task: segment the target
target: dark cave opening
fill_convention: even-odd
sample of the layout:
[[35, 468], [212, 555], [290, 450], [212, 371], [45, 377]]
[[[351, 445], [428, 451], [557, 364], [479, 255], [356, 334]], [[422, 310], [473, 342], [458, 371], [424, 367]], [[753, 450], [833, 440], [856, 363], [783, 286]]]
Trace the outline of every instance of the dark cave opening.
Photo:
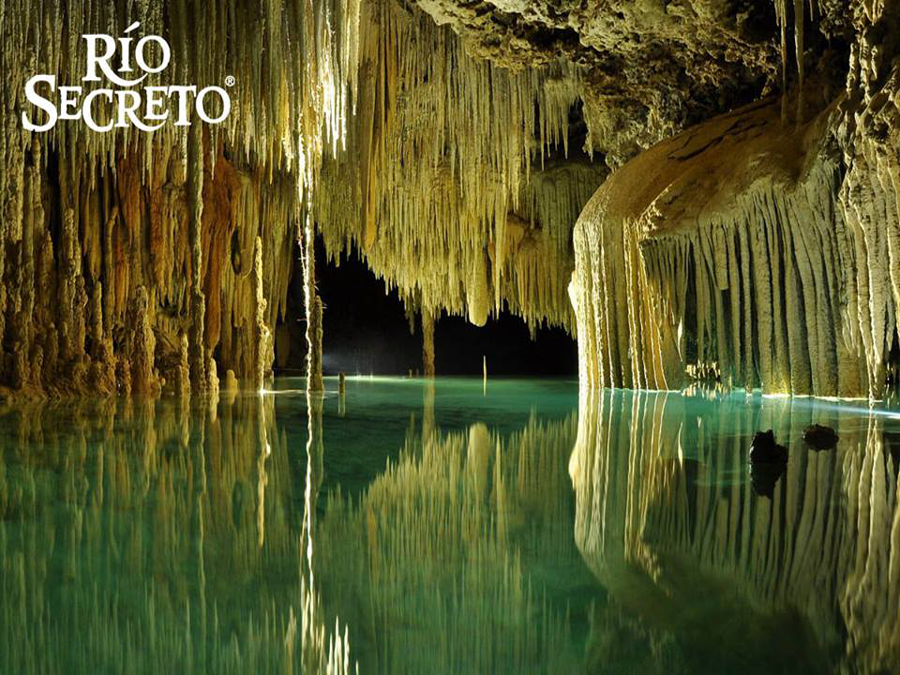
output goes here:
[[[343, 258], [338, 265], [327, 261], [322, 242], [317, 242], [318, 289], [324, 304], [323, 370], [325, 375], [336, 375], [340, 372], [350, 375], [396, 375], [421, 374], [423, 368], [421, 327], [417, 316], [411, 333], [410, 318], [395, 291], [387, 292], [384, 281], [377, 278], [358, 258]], [[577, 377], [577, 343], [563, 328], [539, 327], [532, 337], [523, 319], [505, 312], [498, 318], [490, 318], [484, 327], [475, 326], [462, 317], [442, 315], [435, 325], [435, 363], [437, 376], [481, 376], [485, 357], [489, 376]], [[275, 352], [275, 372], [285, 374], [302, 374], [305, 370], [306, 351], [302, 280], [298, 262], [289, 291], [286, 319], [276, 329]]]

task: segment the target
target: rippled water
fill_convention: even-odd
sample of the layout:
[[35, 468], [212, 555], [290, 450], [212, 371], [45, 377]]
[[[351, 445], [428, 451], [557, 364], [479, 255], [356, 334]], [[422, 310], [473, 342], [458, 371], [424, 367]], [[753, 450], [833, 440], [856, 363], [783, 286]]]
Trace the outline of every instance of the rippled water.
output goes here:
[[[0, 412], [0, 673], [127, 672], [594, 673], [898, 672], [900, 660], [900, 513], [897, 509], [900, 411], [818, 400], [609, 391], [580, 397], [576, 382], [528, 381], [439, 380], [349, 379], [346, 393], [307, 399], [302, 380], [279, 379], [273, 391], [203, 402], [90, 403], [17, 407]], [[788, 465], [751, 476], [747, 455], [754, 432], [771, 428], [789, 451]], [[812, 422], [833, 426], [841, 438], [833, 450], [813, 451], [804, 445], [801, 432]]]

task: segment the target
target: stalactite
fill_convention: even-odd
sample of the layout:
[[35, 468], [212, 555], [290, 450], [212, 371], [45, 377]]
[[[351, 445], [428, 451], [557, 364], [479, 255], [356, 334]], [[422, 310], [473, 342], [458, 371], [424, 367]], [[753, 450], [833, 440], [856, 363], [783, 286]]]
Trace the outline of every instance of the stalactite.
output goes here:
[[59, 329], [60, 333], [60, 355], [64, 363], [68, 363], [77, 358], [75, 333], [76, 289], [80, 273], [80, 259], [78, 239], [74, 212], [70, 207], [63, 215], [61, 238], [60, 261], [59, 299], [60, 315]]
[[253, 275], [255, 290], [257, 363], [254, 375], [254, 387], [261, 390], [264, 386], [269, 370], [274, 359], [273, 350], [273, 344], [271, 332], [266, 324], [266, 316], [267, 302], [264, 296], [263, 281], [262, 240], [257, 236], [255, 250]]
[[194, 126], [188, 139], [187, 158], [187, 183], [188, 239], [190, 250], [189, 264], [191, 285], [190, 307], [189, 357], [192, 387], [195, 392], [201, 393], [207, 390], [209, 383], [207, 369], [208, 363], [206, 353], [205, 322], [206, 301], [202, 286], [202, 276], [203, 254], [201, 237], [203, 208], [203, 159], [202, 134], [198, 126]]
[[323, 164], [320, 188], [314, 196], [315, 215], [330, 258], [357, 251], [369, 267], [413, 307], [420, 302], [483, 325], [488, 317], [506, 309], [524, 318], [531, 328], [543, 322], [570, 328], [575, 327], [565, 288], [572, 269], [571, 229], [580, 209], [598, 185], [604, 170], [584, 160], [563, 163], [560, 156], [567, 153], [569, 114], [580, 93], [580, 69], [562, 60], [538, 69], [514, 72], [470, 56], [457, 36], [420, 11], [391, 2], [371, 2], [363, 6], [360, 64], [364, 79], [356, 123], [349, 128], [347, 151]]
[[[290, 1], [280, 5], [231, 0], [208, 7], [193, 3], [137, 7], [125, 2], [68, 1], [58, 4], [10, 7], [0, 12], [0, 29], [5, 45], [0, 82], [6, 114], [0, 149], [5, 169], [0, 180], [0, 394], [54, 395], [84, 391], [92, 382], [106, 392], [114, 378], [120, 391], [131, 390], [133, 369], [120, 341], [141, 286], [147, 293], [149, 322], [159, 338], [150, 360], [175, 389], [182, 333], [189, 336], [192, 387], [199, 391], [212, 386], [211, 354], [216, 353], [217, 367], [253, 380], [261, 357], [271, 368], [272, 348], [260, 357], [260, 322], [271, 328], [283, 314], [291, 268], [292, 218], [318, 178], [322, 156], [345, 147], [349, 117], [357, 100], [360, 18], [359, 0]], [[233, 103], [231, 114], [220, 125], [203, 125], [196, 117], [188, 128], [170, 123], [151, 133], [130, 127], [94, 134], [81, 122], [60, 122], [43, 135], [22, 128], [21, 113], [42, 115], [23, 100], [24, 83], [36, 73], [52, 73], [60, 84], [79, 84], [87, 96], [96, 86], [83, 80], [86, 57], [84, 34], [107, 33], [117, 38], [135, 21], [141, 23], [136, 35], [163, 35], [173, 50], [170, 67], [147, 76], [143, 86], [225, 86]], [[264, 317], [256, 305], [254, 242], [262, 238]], [[92, 324], [82, 339], [81, 321], [102, 315], [103, 339]], [[93, 108], [99, 124], [107, 122], [111, 110], [99, 104]]]
[[875, 210], [892, 223], [897, 211], [882, 204], [894, 199], [892, 188], [866, 198], [853, 192], [879, 183], [864, 171], [861, 157], [838, 190], [840, 169], [831, 134], [840, 113], [831, 105], [808, 123], [783, 127], [771, 105], [760, 104], [705, 123], [648, 151], [616, 173], [587, 205], [576, 228], [576, 271], [573, 281], [578, 320], [582, 379], [590, 386], [630, 386], [654, 389], [678, 388], [690, 372], [711, 374], [723, 384], [751, 388], [761, 384], [764, 392], [881, 397], [889, 350], [896, 333], [889, 258], [882, 224], [876, 224]]

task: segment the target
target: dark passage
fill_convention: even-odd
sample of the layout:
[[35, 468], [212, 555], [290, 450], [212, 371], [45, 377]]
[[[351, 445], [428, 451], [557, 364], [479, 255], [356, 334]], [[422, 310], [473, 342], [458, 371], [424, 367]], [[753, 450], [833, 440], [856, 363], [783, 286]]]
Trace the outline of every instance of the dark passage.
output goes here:
[[[324, 373], [329, 376], [337, 373], [403, 375], [422, 369], [422, 338], [417, 316], [413, 334], [401, 302], [394, 292], [386, 294], [385, 285], [358, 259], [342, 260], [339, 267], [325, 262], [324, 250], [319, 246], [317, 250], [318, 287], [324, 303]], [[482, 329], [471, 324], [463, 318], [443, 316], [435, 324], [436, 375], [481, 375], [483, 359], [486, 355], [489, 376], [577, 376], [577, 345], [564, 329], [539, 328], [533, 341], [526, 326], [520, 318], [505, 313], [500, 319], [490, 320]], [[295, 277], [288, 296], [289, 320], [279, 328], [276, 344], [276, 371], [297, 372], [304, 369], [305, 344], [302, 302], [302, 283]]]

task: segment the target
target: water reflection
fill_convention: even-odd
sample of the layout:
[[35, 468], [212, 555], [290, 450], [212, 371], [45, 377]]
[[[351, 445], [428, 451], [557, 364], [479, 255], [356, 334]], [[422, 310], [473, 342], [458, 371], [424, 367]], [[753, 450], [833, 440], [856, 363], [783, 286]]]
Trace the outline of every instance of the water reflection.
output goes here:
[[94, 672], [300, 672], [301, 663], [325, 664], [314, 672], [346, 672], [346, 659], [335, 653], [336, 639], [326, 640], [307, 572], [299, 566], [303, 531], [286, 436], [275, 427], [272, 398], [254, 396], [191, 406], [182, 401], [151, 401], [118, 405], [108, 401], [53, 407], [34, 406], [14, 409], [2, 415], [0, 477], [0, 673]]
[[575, 440], [575, 417], [546, 425], [533, 416], [524, 429], [505, 439], [490, 431], [484, 423], [474, 423], [467, 432], [443, 434], [434, 430], [426, 407], [423, 436], [411, 431], [398, 460], [373, 481], [359, 500], [348, 500], [338, 492], [330, 498], [316, 543], [321, 567], [328, 579], [325, 602], [340, 607], [350, 626], [350, 640], [365, 672], [398, 673], [497, 673], [572, 672], [579, 660], [569, 633], [565, 609], [548, 604], [545, 593], [530, 582], [535, 567], [553, 570], [570, 565], [578, 558], [571, 536], [571, 495], [565, 470], [565, 451]]
[[[481, 382], [348, 383], [346, 395], [308, 396], [294, 386], [265, 396], [237, 394], [201, 405], [176, 400], [21, 407], [0, 411], [0, 673], [101, 672], [349, 673], [412, 673], [897, 672], [900, 668], [900, 516], [896, 507], [900, 422], [894, 412], [798, 399], [752, 399], [612, 391], [564, 404], [542, 384], [494, 382], [485, 397]], [[760, 496], [749, 471], [747, 453], [755, 432], [769, 429], [789, 451], [787, 465]], [[835, 450], [812, 451], [801, 440], [811, 422], [834, 427], [840, 438]]]
[[[801, 399], [759, 399], [749, 402], [742, 396], [725, 396], [713, 402], [673, 394], [614, 391], [582, 395], [578, 439], [569, 465], [577, 501], [575, 537], [587, 563], [618, 602], [640, 617], [640, 628], [657, 644], [668, 644], [669, 659], [686, 670], [729, 672], [828, 672], [896, 672], [900, 666], [900, 516], [897, 509], [897, 459], [892, 442], [894, 414]], [[747, 451], [756, 430], [771, 429], [790, 452], [786, 471], [773, 486], [770, 499], [755, 494], [748, 474]], [[803, 430], [813, 422], [834, 427], [841, 438], [835, 451], [809, 451], [802, 442]]]

